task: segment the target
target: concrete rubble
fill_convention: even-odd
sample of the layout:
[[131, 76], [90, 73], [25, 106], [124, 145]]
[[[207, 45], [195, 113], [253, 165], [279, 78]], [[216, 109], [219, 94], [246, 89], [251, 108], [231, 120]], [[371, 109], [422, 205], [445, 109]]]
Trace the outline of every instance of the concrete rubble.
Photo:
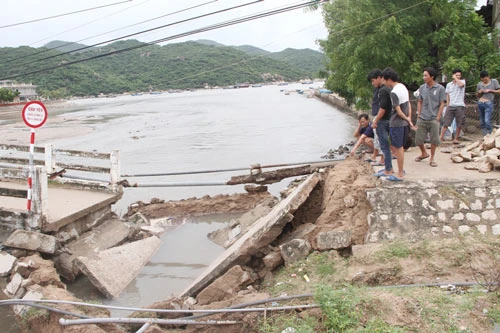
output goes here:
[[0, 251], [0, 276], [3, 277], [8, 276], [11, 272], [17, 260], [17, 258], [4, 251]]
[[69, 281], [74, 280], [79, 273], [78, 267], [74, 263], [74, 262], [78, 256], [89, 257], [102, 251], [115, 246], [125, 241], [129, 235], [131, 228], [121, 221], [115, 219], [109, 220], [95, 228], [84, 234], [80, 237], [70, 243], [66, 244], [61, 254], [58, 255], [53, 259], [59, 272], [63, 277]]
[[43, 253], [54, 254], [57, 248], [57, 239], [53, 236], [48, 235], [41, 233], [18, 229], [13, 232], [4, 243], [4, 245], [11, 247], [41, 252]]
[[161, 240], [157, 237], [153, 236], [148, 238], [105, 250], [100, 252], [93, 256], [89, 257], [77, 257], [76, 264], [83, 274], [85, 274], [96, 288], [104, 295], [109, 298], [117, 297], [137, 275], [159, 248], [161, 244]]

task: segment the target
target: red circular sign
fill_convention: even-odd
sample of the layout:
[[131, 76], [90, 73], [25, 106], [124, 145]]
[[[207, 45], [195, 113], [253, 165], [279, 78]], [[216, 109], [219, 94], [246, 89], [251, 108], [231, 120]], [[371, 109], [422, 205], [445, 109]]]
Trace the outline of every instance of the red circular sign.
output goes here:
[[46, 122], [48, 115], [47, 109], [42, 102], [38, 101], [32, 101], [27, 103], [24, 107], [22, 111], [22, 117], [26, 125], [32, 128], [38, 128], [42, 126]]

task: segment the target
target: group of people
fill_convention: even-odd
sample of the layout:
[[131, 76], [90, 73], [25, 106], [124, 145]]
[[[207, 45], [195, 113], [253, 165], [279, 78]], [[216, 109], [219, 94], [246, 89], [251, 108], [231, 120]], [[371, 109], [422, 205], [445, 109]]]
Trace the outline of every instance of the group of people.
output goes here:
[[[462, 129], [465, 125], [465, 94], [466, 84], [461, 69], [454, 69], [452, 79], [445, 88], [436, 82], [437, 72], [433, 67], [426, 67], [423, 71], [423, 83], [414, 94], [417, 99], [417, 123], [413, 124], [409, 92], [399, 79], [398, 73], [393, 68], [379, 69], [373, 69], [368, 75], [368, 80], [374, 87], [372, 106], [372, 123], [368, 114], [361, 114], [358, 118], [358, 126], [354, 132], [354, 136], [358, 139], [351, 152], [351, 157], [362, 144], [372, 151], [372, 156], [369, 160], [372, 165], [384, 165], [384, 169], [379, 170], [373, 176], [384, 177], [391, 181], [403, 181], [405, 175], [404, 164], [404, 151], [410, 147], [408, 138], [410, 129], [416, 131], [415, 138], [415, 144], [420, 150], [420, 154], [414, 159], [417, 163], [429, 158], [430, 167], [438, 167], [435, 157], [436, 149], [444, 139], [445, 133], [455, 120], [456, 128], [453, 143], [457, 144]], [[491, 79], [487, 71], [482, 71], [480, 75], [481, 81], [477, 84], [478, 109], [481, 128], [484, 135], [492, 132], [491, 118], [493, 111], [494, 94], [500, 94], [500, 85], [496, 79]], [[392, 163], [393, 155], [397, 162], [397, 172], [394, 171]], [[430, 140], [430, 152], [425, 146], [425, 140]], [[376, 160], [381, 151], [380, 160]]]

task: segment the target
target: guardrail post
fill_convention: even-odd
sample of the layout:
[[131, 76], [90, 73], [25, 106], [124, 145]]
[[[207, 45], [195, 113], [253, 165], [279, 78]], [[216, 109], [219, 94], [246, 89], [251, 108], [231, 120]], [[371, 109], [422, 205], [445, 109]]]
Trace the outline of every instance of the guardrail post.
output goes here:
[[56, 164], [53, 146], [52, 144], [47, 144], [45, 147], [45, 166], [47, 174], [51, 174], [55, 172], [56, 170]]
[[32, 199], [31, 214], [30, 218], [28, 222], [28, 226], [30, 229], [39, 230], [41, 229], [42, 225], [47, 219], [46, 215], [47, 211], [48, 191], [48, 183], [47, 174], [44, 167], [40, 166], [36, 166], [34, 169], [33, 176]]
[[118, 150], [112, 150], [111, 155], [111, 163], [110, 174], [111, 188], [113, 192], [117, 192], [118, 188], [118, 185], [117, 185], [120, 180], [121, 171], [120, 168], [120, 151]]

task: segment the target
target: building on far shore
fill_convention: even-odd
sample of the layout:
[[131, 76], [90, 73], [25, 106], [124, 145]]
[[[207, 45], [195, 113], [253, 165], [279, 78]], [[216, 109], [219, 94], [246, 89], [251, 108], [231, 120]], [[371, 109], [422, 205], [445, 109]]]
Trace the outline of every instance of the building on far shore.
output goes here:
[[13, 81], [7, 80], [3, 80], [5, 81], [0, 81], [0, 88], [4, 88], [20, 92], [20, 95], [12, 102], [21, 102], [25, 101], [34, 100], [38, 98], [37, 89], [38, 86], [34, 85], [31, 83], [17, 83]]

